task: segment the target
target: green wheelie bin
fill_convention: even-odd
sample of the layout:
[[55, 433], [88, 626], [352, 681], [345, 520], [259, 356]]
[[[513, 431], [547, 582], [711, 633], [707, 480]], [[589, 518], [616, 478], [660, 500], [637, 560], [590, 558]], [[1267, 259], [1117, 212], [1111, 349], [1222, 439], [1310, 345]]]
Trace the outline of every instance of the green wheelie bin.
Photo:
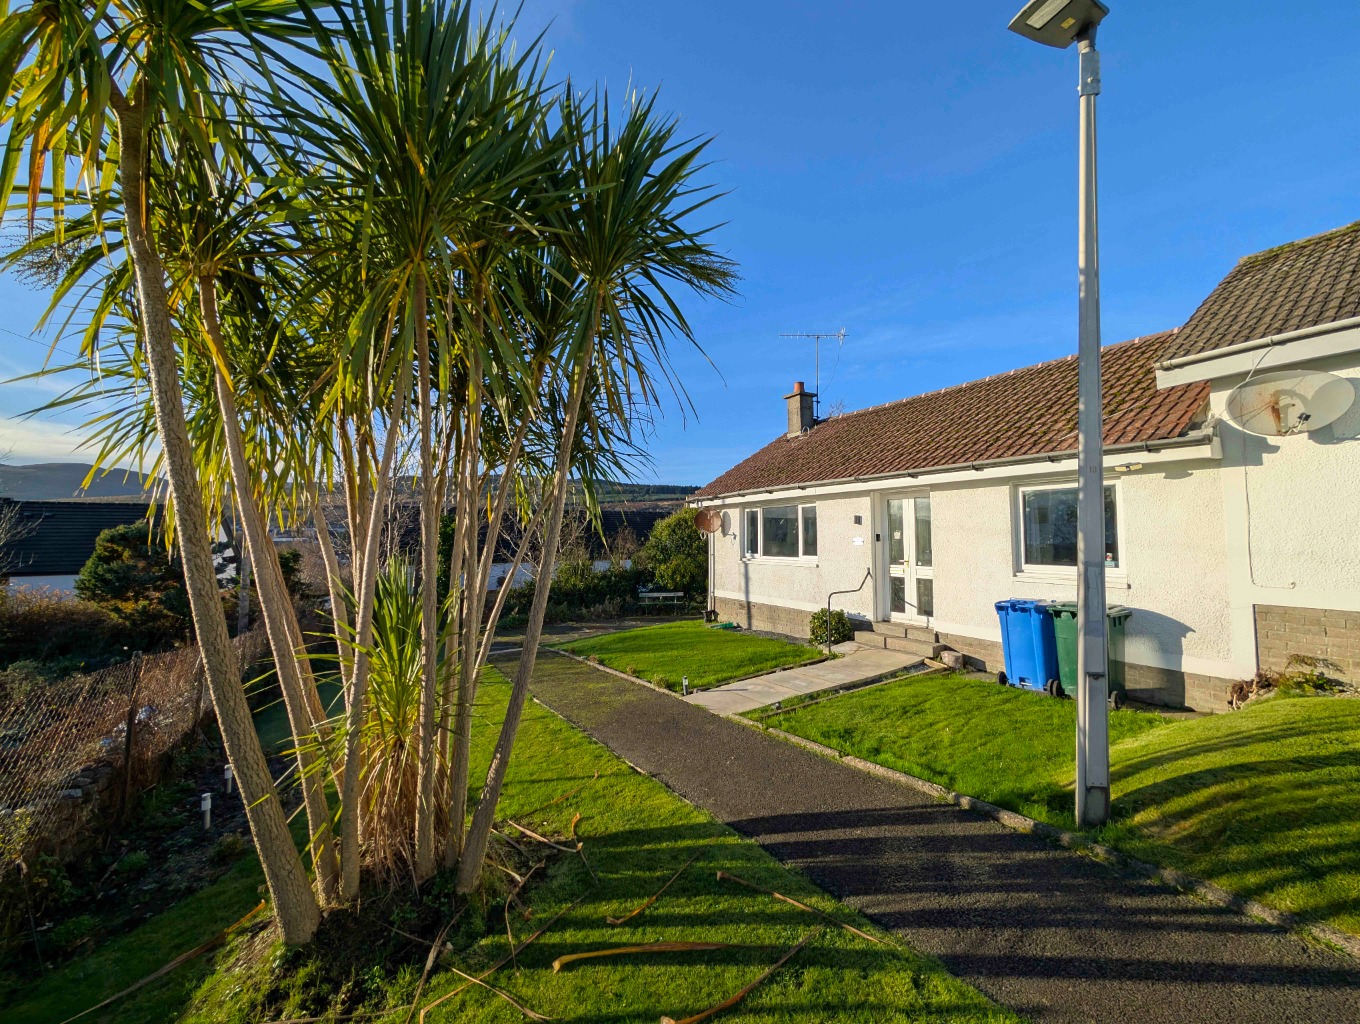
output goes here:
[[[1077, 680], [1077, 602], [1057, 602], [1048, 607], [1054, 623], [1059, 669], [1059, 679], [1065, 694], [1075, 697]], [[1107, 608], [1109, 646], [1108, 683], [1112, 704], [1120, 705], [1125, 687], [1124, 640], [1124, 628], [1133, 611], [1123, 606], [1115, 605]]]

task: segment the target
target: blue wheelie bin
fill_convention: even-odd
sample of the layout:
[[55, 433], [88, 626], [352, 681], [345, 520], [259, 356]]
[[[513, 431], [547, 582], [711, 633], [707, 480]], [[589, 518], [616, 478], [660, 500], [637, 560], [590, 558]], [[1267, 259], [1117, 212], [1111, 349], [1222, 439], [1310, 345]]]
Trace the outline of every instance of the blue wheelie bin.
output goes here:
[[1053, 621], [1046, 601], [1015, 599], [996, 602], [1002, 632], [1005, 668], [1004, 677], [998, 680], [1011, 685], [1043, 691], [1050, 680], [1059, 680], [1059, 665]]

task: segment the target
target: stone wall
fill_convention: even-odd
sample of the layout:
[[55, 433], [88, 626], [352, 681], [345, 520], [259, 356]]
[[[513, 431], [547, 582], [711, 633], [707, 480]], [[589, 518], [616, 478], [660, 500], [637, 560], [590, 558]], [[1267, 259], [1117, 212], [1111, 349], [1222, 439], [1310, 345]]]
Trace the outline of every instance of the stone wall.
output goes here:
[[810, 612], [781, 606], [745, 601], [717, 596], [714, 602], [720, 621], [729, 621], [747, 629], [777, 633], [805, 640], [810, 634]]
[[1264, 605], [1255, 605], [1257, 657], [1262, 671], [1284, 671], [1290, 655], [1302, 655], [1321, 659], [1328, 663], [1323, 669], [1328, 675], [1349, 683], [1360, 683], [1360, 612]]
[[1001, 643], [967, 636], [960, 634], [938, 633], [939, 642], [965, 655], [968, 669], [997, 673], [1004, 669], [1004, 651]]
[[1125, 690], [1128, 697], [1145, 703], [1177, 708], [1182, 707], [1205, 713], [1223, 713], [1231, 710], [1228, 696], [1235, 681], [1227, 679], [1159, 667], [1125, 663]]

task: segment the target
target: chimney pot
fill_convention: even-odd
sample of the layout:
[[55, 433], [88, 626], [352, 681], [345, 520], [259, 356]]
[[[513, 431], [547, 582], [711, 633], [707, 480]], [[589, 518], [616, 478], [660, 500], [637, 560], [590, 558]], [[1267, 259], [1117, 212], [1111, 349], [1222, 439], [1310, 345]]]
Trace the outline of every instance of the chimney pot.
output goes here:
[[785, 396], [788, 420], [787, 437], [796, 437], [809, 430], [815, 425], [814, 408], [815, 393], [807, 391], [802, 381], [795, 381], [792, 393]]

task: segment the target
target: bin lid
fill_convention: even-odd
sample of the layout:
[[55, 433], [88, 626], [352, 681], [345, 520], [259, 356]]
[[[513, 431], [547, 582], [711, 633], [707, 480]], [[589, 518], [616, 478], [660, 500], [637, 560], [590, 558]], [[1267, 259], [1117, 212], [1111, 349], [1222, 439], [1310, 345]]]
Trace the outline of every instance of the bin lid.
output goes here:
[[1036, 610], [1044, 610], [1048, 608], [1051, 602], [1043, 599], [1008, 599], [998, 602], [996, 606], [998, 610], [1009, 610], [1021, 612], [1028, 612]]
[[[1048, 606], [1051, 613], [1061, 616], [1076, 616], [1079, 606], [1077, 602], [1053, 602]], [[1133, 611], [1124, 605], [1107, 605], [1107, 619], [1123, 621], [1132, 616]]]

